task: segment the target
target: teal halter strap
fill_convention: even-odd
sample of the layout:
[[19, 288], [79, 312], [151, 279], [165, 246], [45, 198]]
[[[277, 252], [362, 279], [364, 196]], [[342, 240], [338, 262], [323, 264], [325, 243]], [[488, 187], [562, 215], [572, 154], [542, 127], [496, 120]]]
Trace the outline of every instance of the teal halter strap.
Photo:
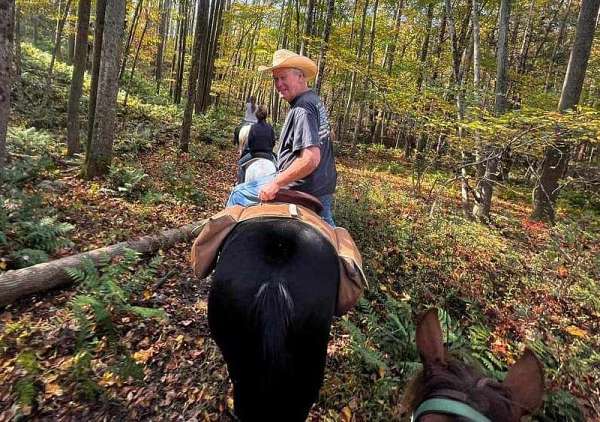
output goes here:
[[419, 417], [427, 413], [438, 413], [454, 415], [466, 418], [473, 422], [491, 422], [491, 420], [465, 403], [454, 400], [443, 398], [434, 398], [423, 401], [414, 412], [411, 418], [411, 422], [416, 422]]

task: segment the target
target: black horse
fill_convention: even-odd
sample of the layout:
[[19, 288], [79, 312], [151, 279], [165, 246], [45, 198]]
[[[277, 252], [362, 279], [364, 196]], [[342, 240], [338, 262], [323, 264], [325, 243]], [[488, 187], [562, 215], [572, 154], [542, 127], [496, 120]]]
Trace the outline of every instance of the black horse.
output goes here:
[[316, 401], [323, 380], [330, 329], [335, 308], [339, 279], [339, 261], [333, 246], [322, 235], [306, 224], [292, 219], [258, 218], [238, 224], [225, 240], [213, 274], [208, 307], [208, 315], [211, 332], [225, 359], [234, 388], [234, 408], [236, 416], [243, 421], [305, 421], [312, 404]]

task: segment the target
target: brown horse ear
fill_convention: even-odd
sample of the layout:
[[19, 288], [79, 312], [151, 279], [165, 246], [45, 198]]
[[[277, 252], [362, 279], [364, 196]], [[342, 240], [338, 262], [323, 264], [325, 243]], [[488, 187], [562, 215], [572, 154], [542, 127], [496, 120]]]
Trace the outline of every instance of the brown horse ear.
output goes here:
[[422, 359], [424, 363], [432, 364], [436, 363], [441, 364], [445, 364], [445, 350], [443, 342], [443, 336], [441, 327], [438, 318], [438, 312], [437, 308], [431, 308], [423, 315], [417, 325], [416, 334], [416, 343]]
[[503, 385], [510, 390], [513, 401], [519, 405], [521, 409], [521, 415], [532, 413], [541, 406], [544, 390], [544, 381], [543, 366], [535, 355], [530, 349], [526, 349], [523, 355], [509, 370]]

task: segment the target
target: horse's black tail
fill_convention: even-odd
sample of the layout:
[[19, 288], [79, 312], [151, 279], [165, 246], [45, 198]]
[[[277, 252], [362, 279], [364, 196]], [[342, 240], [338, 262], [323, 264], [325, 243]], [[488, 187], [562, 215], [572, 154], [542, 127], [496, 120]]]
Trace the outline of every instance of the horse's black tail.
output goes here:
[[286, 349], [286, 341], [294, 316], [294, 304], [293, 299], [283, 281], [269, 281], [261, 284], [255, 296], [253, 304], [253, 312], [257, 330], [262, 340], [262, 353], [260, 357], [267, 372], [268, 379], [289, 368], [289, 357]]

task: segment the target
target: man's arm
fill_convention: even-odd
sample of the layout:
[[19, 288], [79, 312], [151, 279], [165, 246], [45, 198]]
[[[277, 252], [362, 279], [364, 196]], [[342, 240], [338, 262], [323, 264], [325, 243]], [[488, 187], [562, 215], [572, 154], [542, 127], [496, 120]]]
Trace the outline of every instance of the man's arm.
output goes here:
[[281, 173], [271, 182], [263, 187], [259, 195], [260, 201], [266, 201], [273, 200], [280, 189], [311, 174], [318, 166], [320, 162], [320, 148], [317, 146], [311, 146], [301, 150], [299, 155], [287, 169]]

